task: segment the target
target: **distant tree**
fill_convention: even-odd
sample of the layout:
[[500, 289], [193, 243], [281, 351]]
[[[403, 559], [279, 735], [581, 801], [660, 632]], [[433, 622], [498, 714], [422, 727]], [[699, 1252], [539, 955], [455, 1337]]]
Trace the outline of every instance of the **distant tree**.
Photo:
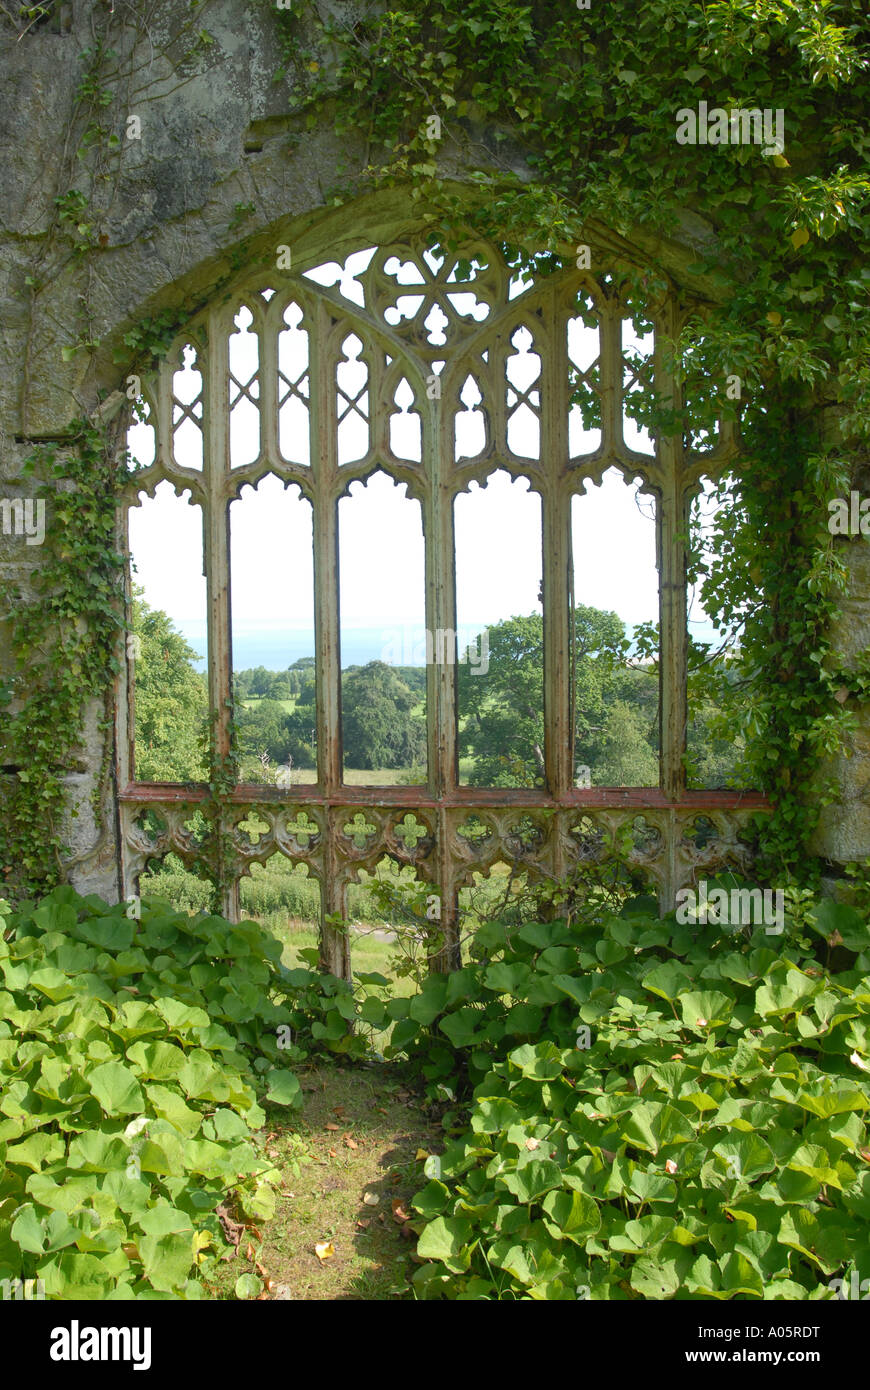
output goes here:
[[375, 661], [363, 667], [345, 671], [342, 688], [343, 734], [345, 763], [349, 767], [370, 770], [378, 768], [409, 768], [425, 759], [426, 731], [424, 722], [411, 713], [419, 698], [385, 662]]
[[[636, 705], [632, 705], [621, 699], [616, 699], [607, 706], [605, 724], [587, 761], [592, 770], [593, 786], [656, 787], [659, 783], [659, 763], [657, 751], [651, 746], [645, 724]], [[578, 753], [576, 759], [579, 764], [585, 759]]]
[[270, 698], [272, 686], [275, 679], [276, 673], [267, 669], [261, 665], [253, 669], [251, 675], [250, 690], [252, 697]]
[[295, 693], [292, 688], [290, 676], [288, 672], [282, 672], [274, 675], [269, 688], [268, 697], [273, 700], [283, 700], [290, 699]]
[[175, 628], [168, 614], [150, 607], [137, 589], [132, 601], [132, 625], [140, 643], [134, 669], [135, 751], [136, 775], [139, 780], [162, 781], [207, 781], [206, 743], [208, 726], [208, 698], [205, 677], [193, 668], [198, 654]]
[[[542, 785], [545, 777], [543, 691], [543, 621], [540, 613], [505, 620], [488, 629], [488, 668], [461, 660], [458, 669], [459, 709], [465, 726], [460, 733], [460, 753], [474, 758], [470, 780], [473, 785]], [[625, 669], [622, 664], [628, 645], [623, 621], [616, 615], [578, 604], [574, 614], [576, 677], [576, 725], [577, 761], [593, 762], [579, 755], [606, 726], [608, 696], [613, 694]]]

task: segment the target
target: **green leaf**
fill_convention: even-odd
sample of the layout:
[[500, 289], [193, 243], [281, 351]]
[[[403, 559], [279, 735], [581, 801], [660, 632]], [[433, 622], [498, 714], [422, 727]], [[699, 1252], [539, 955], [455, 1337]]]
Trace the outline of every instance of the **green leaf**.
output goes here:
[[523, 1203], [530, 1203], [548, 1191], [561, 1186], [562, 1180], [561, 1168], [551, 1160], [534, 1159], [512, 1172], [503, 1173], [498, 1176], [497, 1182], [507, 1188]]
[[266, 1099], [273, 1103], [298, 1108], [303, 1104], [303, 1098], [299, 1082], [296, 1076], [291, 1071], [271, 1069], [266, 1076], [267, 1084]]
[[11, 1234], [12, 1239], [22, 1250], [30, 1253], [41, 1254], [44, 1248], [46, 1233], [45, 1229], [32, 1204], [27, 1204], [12, 1223]]
[[87, 1076], [87, 1081], [92, 1092], [105, 1112], [110, 1115], [127, 1114], [141, 1114], [144, 1104], [144, 1097], [134, 1073], [127, 1067], [117, 1062], [107, 1062], [92, 1069]]
[[235, 1294], [237, 1299], [256, 1299], [263, 1290], [263, 1284], [259, 1277], [251, 1273], [245, 1273], [238, 1277], [235, 1284]]
[[870, 1106], [870, 1097], [857, 1085], [841, 1079], [828, 1077], [803, 1087], [794, 1095], [795, 1104], [821, 1118], [828, 1119], [837, 1114], [867, 1110]]
[[659, 1261], [648, 1258], [643, 1258], [636, 1261], [632, 1268], [630, 1283], [632, 1288], [644, 1298], [661, 1301], [672, 1298], [679, 1288], [681, 1282], [674, 1258]]
[[559, 1239], [563, 1238], [581, 1245], [585, 1244], [586, 1238], [600, 1229], [601, 1215], [597, 1203], [589, 1196], [579, 1191], [569, 1191], [550, 1191], [543, 1200], [542, 1207], [549, 1220], [545, 1219], [544, 1224], [551, 1235]]
[[717, 991], [693, 991], [680, 996], [679, 1001], [684, 1023], [692, 1029], [705, 1030], [730, 1022], [735, 1003], [732, 997]]
[[774, 1171], [777, 1165], [775, 1155], [766, 1141], [756, 1134], [741, 1134], [736, 1137], [730, 1136], [722, 1139], [714, 1145], [713, 1150], [723, 1161], [731, 1176], [749, 1182], [762, 1174]]
[[472, 1239], [473, 1229], [471, 1221], [460, 1218], [439, 1216], [425, 1227], [418, 1241], [417, 1252], [420, 1257], [439, 1261], [451, 1268], [461, 1269], [467, 1266], [467, 1258], [464, 1262], [460, 1257]]
[[692, 980], [687, 969], [677, 962], [669, 961], [655, 966], [644, 975], [642, 982], [644, 988], [670, 1002], [674, 1001]]

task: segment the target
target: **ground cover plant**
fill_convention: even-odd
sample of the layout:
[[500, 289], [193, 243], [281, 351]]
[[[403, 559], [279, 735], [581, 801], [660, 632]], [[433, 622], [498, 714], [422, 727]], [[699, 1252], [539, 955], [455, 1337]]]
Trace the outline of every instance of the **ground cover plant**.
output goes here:
[[426, 1160], [428, 1181], [412, 1202], [423, 1222], [417, 1251], [428, 1260], [413, 1278], [419, 1297], [457, 1299], [831, 1299], [844, 1284], [870, 1279], [870, 1061], [870, 929], [853, 908], [793, 895], [783, 935], [658, 919], [650, 901], [634, 900], [600, 920], [536, 922], [508, 930], [492, 922], [477, 934], [478, 961], [460, 973], [428, 981], [417, 998], [387, 1006], [404, 1017], [393, 1032], [393, 1049], [415, 1057], [429, 1085], [439, 1086], [460, 1054], [474, 1095], [444, 1152]]
[[[302, 1153], [300, 1074], [317, 1076], [328, 1115], [330, 1087], [360, 1068], [373, 1085], [372, 1058], [384, 1054], [378, 1085], [394, 1072], [432, 1137], [404, 1177], [403, 1236], [417, 1238], [417, 1269], [372, 1275], [372, 1296], [454, 1300], [827, 1299], [870, 1278], [870, 932], [865, 911], [789, 889], [782, 932], [659, 919], [654, 901], [613, 882], [574, 891], [544, 885], [535, 917], [522, 910], [477, 924], [459, 972], [396, 980], [377, 970], [360, 971], [354, 985], [317, 972], [315, 949], [302, 949], [290, 970], [279, 960], [286, 946], [258, 923], [179, 913], [160, 900], [143, 901], [141, 921], [67, 888], [3, 914], [0, 1052], [0, 1279], [40, 1280], [48, 1299], [279, 1297], [257, 1272], [223, 1263], [233, 1231], [248, 1230], [269, 1264], [326, 1291], [304, 1252], [304, 1212], [321, 1210], [307, 1187], [352, 1181], [351, 1161], [365, 1135], [339, 1135], [350, 1111], [315, 1124], [325, 1133], [314, 1177], [290, 1182], [297, 1198], [274, 1220], [284, 1151]], [[332, 1219], [367, 1240], [365, 1212], [357, 1221], [350, 1190]], [[318, 1176], [341, 1159], [343, 1174]]]
[[278, 1174], [258, 1139], [268, 1114], [301, 1104], [300, 1089], [277, 1030], [285, 1015], [270, 996], [278, 975], [280, 944], [252, 922], [234, 925], [203, 913], [191, 918], [158, 901], [143, 904], [140, 922], [95, 897], [80, 898], [69, 888], [57, 888], [39, 904], [24, 903], [15, 913], [1, 902], [0, 990], [0, 1279], [40, 1280], [47, 1299], [201, 1298], [201, 1279], [227, 1247], [221, 1217], [261, 1223], [273, 1215]]

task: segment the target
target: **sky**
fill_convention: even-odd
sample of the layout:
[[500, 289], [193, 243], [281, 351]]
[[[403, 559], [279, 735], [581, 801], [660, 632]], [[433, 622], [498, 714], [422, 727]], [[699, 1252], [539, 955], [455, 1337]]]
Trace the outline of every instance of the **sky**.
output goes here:
[[[379, 658], [402, 664], [422, 664], [424, 647], [424, 569], [421, 509], [404, 488], [379, 471], [364, 483], [355, 481], [339, 504], [341, 640], [343, 666]], [[230, 505], [234, 668], [259, 665], [281, 670], [298, 657], [313, 654], [312, 508], [297, 489], [270, 475]], [[473, 482], [454, 507], [459, 633], [468, 642], [483, 627], [512, 616], [540, 612], [541, 504], [526, 480], [498, 470], [483, 487]], [[571, 501], [575, 602], [616, 611], [629, 627], [659, 616], [653, 501], [614, 468]], [[165, 482], [128, 514], [135, 583], [144, 586], [147, 603], [168, 613], [198, 652], [205, 654], [205, 588], [200, 511]], [[307, 338], [298, 309], [289, 306], [279, 340], [282, 403], [279, 413], [279, 443], [285, 457], [307, 464]], [[235, 379], [230, 425], [231, 467], [249, 463], [259, 452], [258, 410], [249, 397], [256, 396], [257, 349], [249, 310], [241, 309], [230, 342], [230, 369]], [[510, 448], [522, 457], [538, 457], [538, 423], [523, 394], [535, 405], [541, 364], [528, 330], [514, 333], [507, 373]], [[342, 344], [346, 360], [339, 368], [339, 462], [348, 464], [365, 455], [368, 447], [366, 368], [357, 358], [362, 343], [350, 332]], [[395, 393], [395, 412], [391, 417], [391, 446], [399, 457], [420, 459], [420, 431], [410, 386], [402, 380]], [[473, 456], [483, 445], [479, 389], [469, 377], [461, 395], [465, 409], [456, 415], [456, 457]], [[372, 256], [370, 250], [310, 274], [322, 284], [336, 283], [349, 300], [362, 301], [357, 275]], [[194, 421], [176, 407], [176, 456], [188, 467], [202, 467], [201, 434]], [[569, 327], [569, 355], [580, 370], [588, 370], [598, 353], [598, 333], [575, 318]], [[173, 381], [176, 398], [191, 408], [201, 384], [191, 351]], [[576, 405], [568, 422], [571, 456], [596, 448], [598, 432], [585, 431]], [[130, 429], [127, 447], [142, 464], [153, 459], [153, 430], [141, 424]], [[652, 334], [640, 338], [626, 319], [623, 346], [646, 357], [652, 351]], [[640, 452], [652, 453], [650, 438], [626, 418], [625, 441]], [[458, 310], [480, 320], [487, 311], [472, 294], [455, 295]], [[413, 286], [421, 280], [416, 267], [393, 260], [396, 284]], [[446, 316], [434, 310], [425, 320], [431, 343], [443, 342]], [[696, 602], [692, 612], [694, 635], [709, 639], [713, 632]], [[415, 312], [421, 298], [400, 295], [391, 319]], [[522, 292], [522, 282], [514, 281], [512, 297]]]

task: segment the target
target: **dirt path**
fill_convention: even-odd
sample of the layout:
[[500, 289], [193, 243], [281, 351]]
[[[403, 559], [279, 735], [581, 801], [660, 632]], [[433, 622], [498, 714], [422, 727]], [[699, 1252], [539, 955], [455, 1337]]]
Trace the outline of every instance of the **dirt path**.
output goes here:
[[[299, 1300], [380, 1300], [407, 1297], [416, 1237], [404, 1218], [417, 1216], [410, 1210], [410, 1197], [424, 1185], [422, 1153], [439, 1152], [444, 1143], [443, 1131], [422, 1112], [419, 1097], [407, 1089], [396, 1065], [340, 1067], [326, 1064], [298, 1072], [306, 1098], [304, 1110], [285, 1129], [277, 1131], [269, 1149], [286, 1176], [275, 1219], [266, 1226], [255, 1257], [274, 1285], [272, 1297]], [[254, 1264], [237, 1261], [237, 1274], [253, 1268]]]

